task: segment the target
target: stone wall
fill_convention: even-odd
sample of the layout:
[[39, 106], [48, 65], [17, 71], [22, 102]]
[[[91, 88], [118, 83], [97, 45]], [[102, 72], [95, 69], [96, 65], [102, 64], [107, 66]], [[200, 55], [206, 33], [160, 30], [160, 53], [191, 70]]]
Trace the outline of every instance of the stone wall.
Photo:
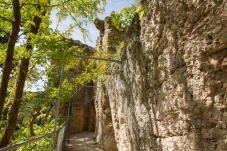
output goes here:
[[[146, 11], [145, 15], [141, 22], [136, 15], [126, 34], [125, 42], [126, 46], [122, 51], [121, 58], [127, 62], [123, 64], [112, 63], [110, 68], [111, 76], [103, 82], [99, 84], [101, 88], [97, 89], [96, 98], [96, 109], [98, 113], [97, 123], [98, 125], [97, 138], [108, 138], [114, 133], [116, 143], [119, 151], [207, 151], [221, 151], [226, 150], [227, 146], [227, 55], [227, 0], [222, 0], [143, 0], [142, 3]], [[107, 145], [110, 139], [105, 139]]]

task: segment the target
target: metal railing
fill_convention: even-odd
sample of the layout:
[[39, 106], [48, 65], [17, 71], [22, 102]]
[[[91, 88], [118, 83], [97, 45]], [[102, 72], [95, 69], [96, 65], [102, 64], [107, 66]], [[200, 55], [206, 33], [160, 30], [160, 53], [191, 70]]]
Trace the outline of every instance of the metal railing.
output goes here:
[[58, 136], [58, 140], [57, 144], [56, 151], [65, 151], [65, 145], [68, 138], [69, 133], [69, 129], [70, 123], [68, 120], [63, 126], [59, 132]]
[[[52, 136], [54, 136], [58, 131], [58, 139], [57, 148], [55, 145], [57, 151], [64, 151], [65, 144], [67, 140], [68, 136], [68, 131], [69, 123], [71, 122], [66, 121], [66, 122], [62, 124], [61, 129], [60, 127], [57, 131], [53, 131], [50, 133], [46, 133], [48, 134], [42, 135], [37, 137], [20, 143], [14, 144], [14, 145], [2, 148], [0, 148], [0, 151], [9, 151], [26, 145], [40, 140], [47, 137]], [[52, 150], [55, 150], [53, 147]], [[64, 136], [63, 137], [63, 138], [60, 137]]]
[[20, 147], [24, 146], [31, 143], [39, 140], [53, 135], [55, 132], [51, 132], [51, 133], [46, 134], [35, 138], [30, 140], [26, 141], [16, 144], [13, 145], [8, 147], [2, 148], [1, 147], [0, 151], [8, 151], [19, 148]]
[[117, 60], [108, 59], [104, 58], [100, 58], [88, 56], [76, 55], [72, 55], [78, 58], [86, 59], [90, 59], [99, 60], [112, 62], [119, 63], [125, 63], [125, 61]]

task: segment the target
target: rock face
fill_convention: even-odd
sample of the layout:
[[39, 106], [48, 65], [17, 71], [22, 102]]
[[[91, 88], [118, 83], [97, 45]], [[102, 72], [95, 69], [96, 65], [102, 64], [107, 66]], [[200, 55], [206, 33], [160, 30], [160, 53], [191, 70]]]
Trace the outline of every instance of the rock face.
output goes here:
[[[115, 136], [112, 123], [112, 118], [109, 101], [109, 97], [107, 93], [106, 85], [105, 85], [101, 83], [97, 83], [97, 88], [96, 92], [97, 92], [95, 99], [96, 119], [96, 133], [97, 137], [96, 139], [99, 143], [102, 148], [107, 151], [117, 151], [117, 145], [115, 140]], [[117, 52], [117, 48], [120, 43], [124, 40], [125, 34], [126, 33], [118, 31], [112, 23], [111, 18], [107, 16], [103, 22], [104, 26], [103, 30], [100, 30], [100, 35], [97, 41], [97, 49], [103, 53], [113, 54]], [[106, 75], [104, 75], [99, 77], [100, 81], [105, 81], [106, 79]], [[107, 65], [110, 66], [110, 64]]]
[[110, 71], [111, 77], [100, 83], [96, 93], [97, 129], [96, 131], [98, 140], [106, 151], [115, 138], [118, 151], [208, 151], [223, 151], [227, 149], [227, 58], [227, 0], [211, 0], [207, 1], [199, 0], [143, 0], [142, 3], [146, 11], [145, 15], [140, 23], [137, 15], [127, 32], [125, 40], [126, 47], [122, 50], [121, 59], [127, 62], [122, 64], [111, 63]]
[[[96, 118], [94, 103], [94, 84], [95, 83], [91, 82], [86, 85], [88, 86], [83, 87], [78, 90], [76, 89], [72, 92], [73, 96], [73, 97], [70, 102], [71, 104], [70, 112], [69, 116], [70, 120], [70, 127], [69, 132], [72, 133], [78, 133], [83, 131], [94, 132], [95, 130], [95, 116]], [[69, 46], [77, 46], [82, 50], [82, 54], [79, 55], [89, 56], [93, 55], [95, 51], [95, 49], [85, 44], [84, 44], [77, 40], [69, 40]], [[83, 72], [84, 68], [82, 61], [81, 61], [79, 65], [76, 69], [70, 69], [69, 72], [71, 78], [75, 78]], [[68, 107], [66, 107], [66, 110], [68, 110]], [[85, 62], [86, 64], [86, 60], [84, 60]]]
[[102, 28], [98, 27], [102, 25], [97, 26], [96, 24], [96, 28], [100, 30], [100, 34], [99, 37], [97, 41], [97, 50], [100, 51], [105, 52], [103, 53], [113, 54], [117, 52], [117, 48], [120, 43], [121, 42], [123, 41], [125, 36], [125, 32], [123, 31], [118, 31], [113, 24], [110, 17], [106, 17], [104, 21], [100, 20], [98, 20], [98, 23], [103, 24]]
[[95, 119], [96, 113], [95, 115], [94, 98], [94, 88], [85, 87], [80, 90], [77, 93], [72, 100], [72, 106], [70, 116], [70, 128], [69, 132], [72, 133], [77, 133], [85, 131], [92, 132], [96, 131], [95, 130]]

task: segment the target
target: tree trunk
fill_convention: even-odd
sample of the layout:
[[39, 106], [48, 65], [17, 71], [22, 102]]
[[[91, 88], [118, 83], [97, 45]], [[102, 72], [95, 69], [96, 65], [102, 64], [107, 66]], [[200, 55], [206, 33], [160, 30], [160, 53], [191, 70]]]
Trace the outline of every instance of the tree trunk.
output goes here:
[[[9, 118], [5, 127], [5, 129], [2, 137], [0, 141], [0, 148], [7, 146], [7, 145], [9, 142], [11, 136], [12, 136], [14, 128], [16, 124], [17, 116], [18, 118], [19, 107], [21, 103], [22, 99], [23, 90], [24, 86], [28, 71], [30, 58], [31, 57], [22, 59], [20, 67], [20, 69], [17, 81], [16, 90], [14, 100], [11, 109], [10, 108]], [[31, 26], [31, 30], [30, 32], [34, 34], [37, 34], [41, 23], [41, 18], [37, 16], [36, 15], [33, 19], [34, 24], [35, 22], [35, 26], [33, 25]], [[26, 50], [31, 51], [33, 48], [31, 44], [30, 43], [31, 38], [28, 38], [26, 49]], [[46, 13], [42, 14], [45, 15], [45, 14]]]
[[3, 67], [3, 71], [0, 88], [0, 121], [2, 117], [2, 111], [3, 109], [6, 96], [8, 84], [10, 76], [10, 73], [12, 69], [12, 65], [14, 50], [15, 44], [18, 38], [19, 31], [20, 29], [21, 15], [20, 11], [19, 0], [13, 0], [14, 21], [12, 23], [12, 33], [11, 33], [6, 52], [6, 58]]
[[50, 105], [46, 105], [50, 107], [49, 108], [46, 112], [46, 116], [44, 117], [43, 118], [41, 124], [42, 128], [44, 126], [47, 120], [51, 110], [53, 106], [52, 102]]
[[30, 134], [31, 136], [35, 136], [33, 125], [36, 119], [40, 114], [40, 109], [42, 108], [38, 108], [36, 112], [34, 113], [36, 114], [32, 114], [32, 118], [31, 118], [29, 126], [30, 130]]

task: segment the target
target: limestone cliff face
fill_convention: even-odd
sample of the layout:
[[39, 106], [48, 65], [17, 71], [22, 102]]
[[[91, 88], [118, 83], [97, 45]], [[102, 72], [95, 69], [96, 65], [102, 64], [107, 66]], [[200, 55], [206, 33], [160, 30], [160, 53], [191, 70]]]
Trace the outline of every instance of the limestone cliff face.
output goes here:
[[[95, 119], [96, 113], [95, 115], [94, 98], [94, 84], [95, 83], [91, 82], [87, 84], [87, 86], [83, 87], [78, 90], [75, 88], [72, 93], [73, 98], [71, 98], [70, 103], [70, 111], [69, 115], [70, 121], [70, 125], [69, 132], [72, 133], [78, 133], [83, 131], [87, 131], [94, 132], [95, 130]], [[89, 56], [93, 55], [95, 53], [95, 49], [85, 44], [84, 44], [77, 40], [74, 40], [70, 39], [69, 42], [69, 46], [78, 46], [82, 51], [80, 55]], [[71, 78], [74, 78], [78, 76], [83, 72], [84, 68], [82, 61], [81, 61], [76, 69], [73, 68], [68, 71]], [[64, 110], [68, 110], [68, 106], [66, 106]], [[87, 60], [85, 58], [84, 62], [86, 63]]]
[[[122, 51], [121, 59], [127, 62], [123, 64], [111, 63], [111, 76], [104, 81], [97, 90], [96, 97], [96, 110], [98, 115], [97, 128], [97, 138], [108, 138], [113, 134], [119, 151], [187, 151], [223, 151], [227, 149], [227, 58], [227, 1], [225, 0], [159, 0], [142, 0], [146, 13], [141, 23], [136, 16], [133, 22], [127, 32], [125, 40], [125, 47]], [[112, 139], [105, 139], [104, 149]]]
[[98, 23], [100, 24], [96, 24], [96, 28], [100, 30], [100, 34], [97, 41], [97, 50], [102, 52], [104, 53], [113, 54], [117, 52], [117, 48], [120, 43], [121, 42], [123, 41], [125, 36], [125, 32], [123, 31], [118, 31], [113, 24], [110, 17], [108, 17], [110, 16], [106, 17], [104, 21], [103, 20], [99, 20]]
[[[69, 132], [72, 133], [79, 133], [83, 131], [95, 132], [95, 116], [94, 97], [94, 88], [86, 87], [81, 88], [72, 99], [71, 101], [72, 105], [70, 111], [70, 127]], [[91, 84], [90, 84], [90, 85], [94, 86]]]
[[[114, 131], [112, 121], [112, 117], [109, 100], [110, 99], [107, 93], [106, 85], [101, 83], [97, 83], [97, 87], [95, 99], [96, 119], [96, 131], [97, 137], [96, 139], [99, 143], [102, 148], [107, 151], [117, 151], [117, 143], [116, 143]], [[100, 35], [97, 41], [97, 49], [103, 53], [106, 53], [113, 54], [117, 52], [117, 48], [120, 43], [124, 40], [125, 34], [126, 33], [118, 31], [112, 23], [111, 19], [110, 17], [106, 17], [104, 21], [98, 21], [103, 23], [103, 30], [100, 30]], [[107, 79], [105, 75], [99, 77], [100, 81], [104, 81]], [[110, 66], [110, 64], [107, 65]]]

